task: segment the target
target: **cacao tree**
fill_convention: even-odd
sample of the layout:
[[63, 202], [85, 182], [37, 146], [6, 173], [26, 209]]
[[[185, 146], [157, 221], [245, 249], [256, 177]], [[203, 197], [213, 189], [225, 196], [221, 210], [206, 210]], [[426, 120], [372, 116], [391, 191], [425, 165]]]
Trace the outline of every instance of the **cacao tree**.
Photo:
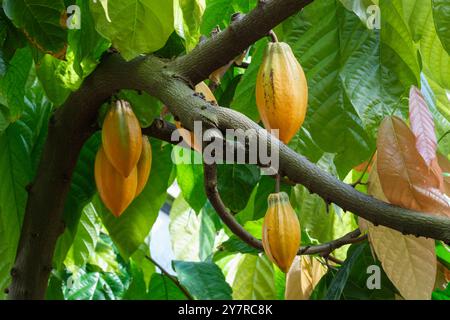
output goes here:
[[[450, 299], [450, 4], [442, 0], [54, 0], [2, 0], [0, 18], [0, 299], [256, 299]], [[247, 132], [242, 141], [226, 132]], [[274, 157], [267, 163], [263, 151]]]

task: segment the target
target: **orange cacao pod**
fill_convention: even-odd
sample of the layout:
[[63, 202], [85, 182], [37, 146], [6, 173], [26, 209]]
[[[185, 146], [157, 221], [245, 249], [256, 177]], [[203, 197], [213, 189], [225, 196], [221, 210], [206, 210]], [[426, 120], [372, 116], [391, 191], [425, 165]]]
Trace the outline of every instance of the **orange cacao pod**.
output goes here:
[[[198, 142], [194, 134], [188, 130], [183, 128], [180, 121], [175, 121], [175, 124], [178, 129], [179, 134], [188, 145], [190, 147], [197, 152], [201, 153], [202, 146], [201, 142]], [[198, 83], [195, 88], [195, 92], [203, 94], [205, 100], [213, 104], [217, 104], [217, 101], [214, 95], [205, 82], [201, 81], [203, 82]]]
[[114, 216], [119, 217], [131, 203], [135, 197], [137, 186], [137, 170], [135, 167], [127, 178], [124, 177], [118, 172], [115, 169], [111, 164], [105, 154], [103, 147], [100, 147], [95, 160], [95, 181], [101, 198], [106, 207], [112, 212]]
[[148, 138], [145, 136], [143, 136], [142, 145], [142, 150], [140, 158], [137, 165], [137, 184], [136, 197], [142, 192], [148, 180], [150, 174], [152, 161], [152, 152], [151, 145]]
[[256, 102], [261, 119], [264, 125], [267, 130], [275, 129], [279, 129], [279, 139], [287, 144], [297, 132], [303, 123], [306, 115], [308, 96], [308, 89], [305, 75], [301, 66], [295, 57], [289, 45], [282, 42], [269, 43], [264, 55], [263, 60], [258, 72], [256, 86]]
[[113, 104], [104, 121], [102, 132], [102, 140], [105, 153], [109, 161], [117, 171], [125, 177], [128, 177], [135, 167], [140, 157], [142, 146], [142, 136], [140, 124], [128, 102], [123, 100], [118, 100]]
[[269, 259], [277, 265], [283, 271], [287, 273], [296, 255], [300, 245], [301, 237], [300, 225], [296, 214], [289, 201], [288, 195], [283, 191], [278, 193], [270, 194], [268, 198], [268, 208], [264, 220], [262, 234], [262, 241], [264, 249]]

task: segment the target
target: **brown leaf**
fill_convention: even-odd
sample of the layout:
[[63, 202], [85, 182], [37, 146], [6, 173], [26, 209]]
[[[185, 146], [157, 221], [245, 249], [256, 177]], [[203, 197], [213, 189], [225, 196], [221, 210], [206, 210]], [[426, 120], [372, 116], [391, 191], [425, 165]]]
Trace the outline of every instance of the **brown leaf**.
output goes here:
[[[438, 163], [440, 167], [444, 173], [450, 174], [450, 161], [443, 155], [439, 153], [438, 152], [437, 157]], [[449, 176], [444, 177], [443, 175], [443, 183], [445, 192], [449, 197], [450, 195], [450, 176]]]
[[426, 102], [418, 88], [412, 85], [410, 92], [409, 106], [410, 112], [410, 121], [411, 129], [417, 139], [416, 142], [416, 147], [420, 154], [424, 159], [427, 165], [430, 165], [432, 160], [436, 158], [437, 145], [437, 141], [434, 124], [433, 117], [428, 107]]
[[327, 270], [316, 258], [309, 256], [296, 256], [292, 265], [286, 277], [285, 300], [308, 300], [315, 287], [323, 276], [326, 274]]
[[[437, 259], [435, 253], [435, 247], [434, 240], [421, 237], [410, 236], [406, 236], [395, 230], [382, 226], [375, 226], [371, 223], [364, 220], [365, 225], [368, 229], [368, 236], [371, 247], [373, 251], [380, 261], [385, 272], [389, 278], [405, 299], [430, 299], [435, 284]], [[386, 201], [377, 172], [377, 164], [375, 161], [374, 168], [369, 176], [368, 193], [378, 199]]]
[[377, 169], [383, 192], [390, 203], [406, 208], [414, 210], [450, 216], [450, 203], [441, 195], [439, 195], [439, 180], [436, 176], [429, 168], [422, 157], [417, 150], [415, 145], [416, 139], [412, 132], [402, 120], [396, 117], [389, 117], [384, 120], [379, 129], [377, 145], [378, 150], [377, 159]]

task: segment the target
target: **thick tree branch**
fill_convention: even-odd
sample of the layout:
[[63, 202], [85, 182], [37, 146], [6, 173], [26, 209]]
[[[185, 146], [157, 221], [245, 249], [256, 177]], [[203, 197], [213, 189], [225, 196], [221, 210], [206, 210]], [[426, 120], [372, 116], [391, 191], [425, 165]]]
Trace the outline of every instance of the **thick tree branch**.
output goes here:
[[175, 65], [180, 75], [186, 79], [190, 80], [191, 84], [195, 84], [207, 78], [214, 71], [219, 67], [227, 64], [249, 47], [253, 43], [267, 35], [272, 29], [294, 13], [300, 10], [314, 0], [274, 0], [272, 1], [261, 1], [257, 7], [241, 19], [234, 21], [227, 29], [204, 42], [189, 54], [177, 60]]
[[[217, 168], [215, 164], [208, 164], [204, 163], [204, 182], [206, 195], [221, 219], [225, 224], [233, 233], [250, 246], [259, 250], [263, 251], [263, 246], [261, 241], [253, 236], [239, 224], [232, 214], [228, 211], [221, 198], [217, 188]], [[356, 229], [340, 238], [324, 244], [317, 245], [303, 246], [299, 248], [298, 255], [303, 255], [322, 254], [327, 256], [335, 250], [345, 245], [362, 241], [366, 239], [366, 236], [360, 236], [360, 230]]]

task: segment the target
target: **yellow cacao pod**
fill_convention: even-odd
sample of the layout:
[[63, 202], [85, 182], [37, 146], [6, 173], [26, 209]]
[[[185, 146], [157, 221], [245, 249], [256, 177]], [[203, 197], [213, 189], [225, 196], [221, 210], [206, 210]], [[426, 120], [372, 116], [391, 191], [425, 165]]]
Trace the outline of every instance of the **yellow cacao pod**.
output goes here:
[[102, 140], [105, 153], [109, 161], [118, 172], [124, 177], [128, 177], [135, 167], [140, 157], [142, 146], [142, 136], [140, 124], [128, 102], [123, 100], [118, 100], [113, 104], [104, 121], [102, 131]]
[[300, 225], [297, 216], [290, 203], [288, 195], [283, 191], [278, 193], [270, 194], [268, 198], [268, 208], [264, 219], [262, 235], [262, 241], [264, 249], [269, 259], [277, 265], [283, 272], [287, 273], [296, 255], [300, 245], [301, 237]]
[[264, 125], [267, 130], [275, 129], [279, 129], [279, 139], [287, 144], [297, 132], [303, 123], [305, 118], [307, 109], [308, 93], [307, 81], [305, 75], [301, 66], [297, 60], [288, 44], [281, 42], [269, 43], [264, 55], [263, 60], [258, 72], [256, 86], [256, 102], [261, 119]]
[[[201, 142], [198, 141], [193, 133], [186, 129], [184, 129], [179, 121], [175, 121], [175, 124], [178, 129], [179, 134], [188, 145], [190, 147], [197, 152], [201, 153], [202, 146]], [[217, 101], [214, 95], [206, 83], [202, 81], [198, 84], [197, 84], [195, 88], [195, 92], [203, 94], [205, 100], [213, 104], [217, 104]]]
[[106, 207], [111, 211], [114, 216], [119, 217], [131, 203], [135, 197], [137, 186], [137, 170], [135, 167], [128, 177], [124, 177], [118, 172], [115, 169], [109, 161], [104, 151], [103, 147], [100, 147], [95, 160], [95, 181], [101, 198]]
[[152, 161], [152, 152], [151, 145], [148, 138], [145, 136], [143, 136], [142, 143], [142, 150], [140, 158], [137, 165], [137, 184], [136, 197], [142, 192], [148, 180], [150, 174]]

